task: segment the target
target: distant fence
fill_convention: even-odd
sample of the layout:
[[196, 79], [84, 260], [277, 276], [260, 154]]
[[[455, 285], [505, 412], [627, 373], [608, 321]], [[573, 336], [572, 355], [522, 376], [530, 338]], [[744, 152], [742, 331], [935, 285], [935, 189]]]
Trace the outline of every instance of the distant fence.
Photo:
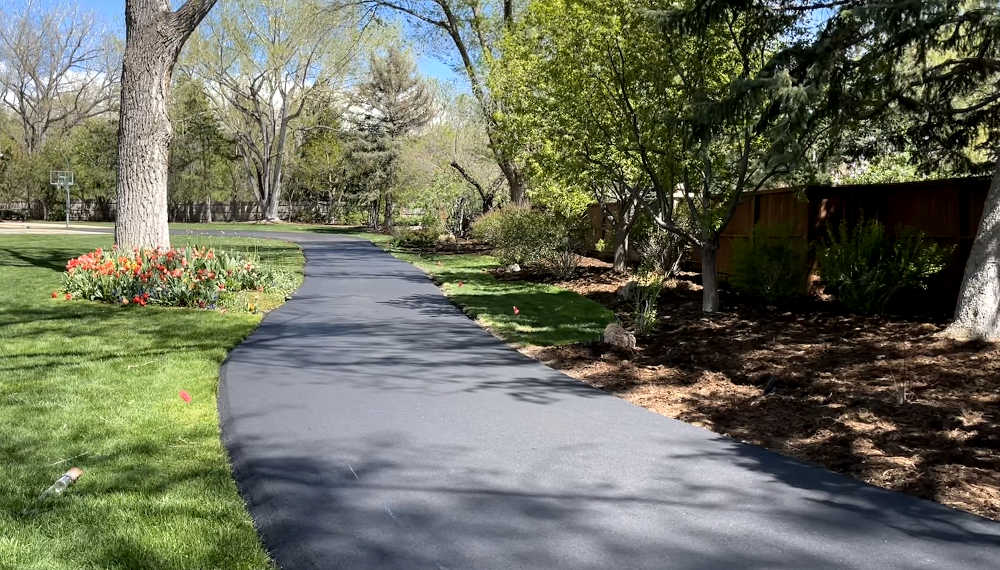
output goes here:
[[[252, 221], [260, 219], [261, 211], [257, 202], [243, 201], [215, 202], [190, 202], [172, 202], [168, 204], [168, 219], [172, 222], [231, 222]], [[46, 217], [56, 221], [65, 220], [64, 204], [60, 203], [46, 210], [41, 201], [34, 201], [30, 204], [23, 202], [0, 203], [0, 219], [15, 218], [42, 219]], [[70, 203], [70, 221], [82, 222], [114, 221], [117, 210], [116, 202], [103, 200], [75, 200]], [[326, 221], [328, 212], [328, 204], [324, 202], [287, 202], [279, 204], [279, 215], [283, 220], [300, 221]]]

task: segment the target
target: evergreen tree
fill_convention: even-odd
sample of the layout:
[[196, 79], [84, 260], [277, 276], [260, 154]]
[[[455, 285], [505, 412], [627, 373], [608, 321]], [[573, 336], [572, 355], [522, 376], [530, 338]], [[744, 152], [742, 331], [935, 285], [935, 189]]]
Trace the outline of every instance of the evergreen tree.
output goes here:
[[[1000, 338], [1000, 7], [995, 0], [923, 0], [919, 2], [854, 0], [836, 3], [835, 12], [826, 20], [811, 48], [788, 55], [807, 64], [811, 74], [825, 77], [829, 87], [826, 110], [835, 125], [850, 126], [879, 119], [893, 113], [908, 117], [901, 134], [916, 151], [911, 154], [915, 162], [929, 169], [945, 164], [958, 171], [994, 173], [976, 238], [970, 253], [951, 331], [957, 336]], [[799, 8], [828, 9], [804, 2]]]
[[392, 229], [394, 211], [393, 186], [396, 181], [401, 141], [428, 123], [434, 115], [433, 97], [425, 82], [418, 75], [414, 62], [398, 48], [390, 47], [383, 58], [372, 57], [370, 64], [370, 79], [359, 88], [359, 102], [364, 110], [359, 125], [359, 130], [368, 141], [367, 148], [363, 151], [369, 163], [381, 165], [382, 172], [379, 178], [381, 202], [384, 208], [383, 227], [387, 232]]

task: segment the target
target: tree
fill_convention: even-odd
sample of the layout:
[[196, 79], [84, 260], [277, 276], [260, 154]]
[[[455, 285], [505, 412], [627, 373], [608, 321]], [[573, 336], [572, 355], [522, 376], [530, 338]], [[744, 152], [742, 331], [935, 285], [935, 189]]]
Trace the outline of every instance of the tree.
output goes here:
[[856, 0], [836, 3], [836, 10], [826, 21], [813, 46], [801, 57], [814, 59], [831, 79], [827, 111], [840, 117], [845, 125], [878, 119], [892, 112], [910, 117], [903, 135], [918, 152], [912, 154], [915, 161], [928, 168], [947, 163], [967, 172], [992, 171], [993, 177], [978, 231], [969, 256], [950, 334], [957, 337], [1000, 338], [1000, 120], [1000, 10], [995, 1], [971, 0], [939, 0], [879, 2]]
[[[38, 162], [38, 156], [50, 136], [64, 134], [81, 122], [108, 112], [114, 99], [117, 74], [115, 61], [117, 53], [112, 41], [98, 28], [92, 15], [73, 7], [51, 9], [29, 1], [20, 6], [10, 5], [0, 9], [0, 89], [3, 93], [2, 102], [16, 117], [20, 128], [19, 137], [27, 163]], [[47, 172], [43, 176], [26, 176], [19, 183], [26, 191], [25, 199], [29, 202], [47, 190]]]
[[182, 77], [175, 87], [170, 112], [175, 134], [171, 147], [169, 177], [170, 181], [168, 192], [171, 200], [176, 201], [182, 196], [188, 200], [202, 202], [205, 207], [205, 221], [212, 222], [212, 205], [215, 198], [223, 196], [230, 186], [229, 165], [236, 159], [232, 141], [225, 136], [215, 111], [201, 81], [188, 77]]
[[219, 109], [226, 114], [237, 144], [237, 148], [260, 206], [263, 220], [278, 221], [278, 208], [285, 179], [285, 162], [292, 150], [289, 146], [296, 123], [309, 102], [341, 84], [351, 64], [359, 35], [360, 20], [355, 12], [344, 8], [334, 10], [310, 0], [287, 2], [283, 0], [234, 0], [215, 12], [195, 41], [190, 68], [192, 73], [203, 79]]
[[370, 79], [359, 88], [359, 102], [363, 106], [361, 131], [372, 137], [382, 137], [386, 139], [382, 145], [388, 149], [389, 155], [385, 161], [386, 171], [381, 195], [384, 208], [383, 229], [391, 232], [393, 221], [393, 185], [396, 181], [399, 156], [399, 144], [401, 140], [426, 124], [434, 115], [432, 95], [424, 81], [417, 75], [416, 67], [412, 60], [396, 47], [390, 47], [383, 58], [372, 57], [370, 63]]
[[319, 101], [307, 112], [302, 125], [298, 130], [299, 140], [295, 157], [290, 166], [290, 181], [299, 196], [311, 196], [317, 200], [325, 199], [327, 206], [325, 221], [330, 224], [335, 223], [344, 216], [344, 192], [347, 179], [347, 167], [345, 163], [345, 142], [341, 130], [340, 112], [327, 101]]
[[396, 11], [418, 26], [442, 33], [453, 46], [458, 57], [458, 67], [467, 77], [473, 96], [477, 102], [492, 154], [508, 185], [511, 201], [520, 205], [526, 201], [527, 182], [521, 166], [516, 161], [514, 151], [497, 121], [497, 115], [504, 107], [503, 94], [490, 91], [486, 78], [489, 67], [500, 55], [498, 43], [503, 34], [515, 24], [514, 0], [491, 1], [487, 0], [367, 0], [370, 4]]
[[[513, 29], [504, 40], [504, 60], [494, 67], [490, 79], [495, 91], [504, 91], [508, 106], [500, 121], [518, 145], [534, 181], [544, 187], [560, 187], [589, 193], [602, 207], [614, 228], [615, 270], [623, 271], [629, 256], [630, 235], [644, 200], [650, 199], [652, 190], [650, 175], [643, 167], [637, 143], [656, 139], [657, 144], [667, 144], [674, 135], [671, 124], [662, 120], [669, 101], [652, 93], [669, 93], [670, 74], [636, 76], [638, 67], [664, 65], [659, 59], [663, 55], [654, 23], [632, 3], [619, 0], [584, 3], [570, 1], [534, 2], [528, 7], [522, 24]], [[649, 156], [649, 169], [657, 174], [668, 167], [674, 153], [660, 152]], [[636, 101], [621, 97], [621, 88], [651, 94]]]
[[169, 103], [172, 73], [181, 50], [190, 35], [214, 5], [215, 0], [188, 0], [176, 10], [171, 10], [168, 3], [154, 0], [126, 0], [125, 12], [126, 30], [126, 43], [122, 69], [118, 147], [117, 214], [115, 230], [115, 244], [124, 249], [169, 247], [167, 200], [169, 146], [172, 134], [169, 112]]
[[[545, 170], [557, 169], [566, 184], [588, 184], [617, 200], [617, 265], [622, 268], [627, 237], [637, 209], [648, 209], [655, 224], [701, 250], [704, 312], [719, 310], [716, 258], [719, 236], [743, 196], [793, 175], [805, 162], [805, 154], [825, 127], [809, 109], [816, 87], [792, 80], [798, 70], [772, 56], [794, 41], [801, 17], [766, 2], [673, 4], [662, 0], [650, 0], [641, 4], [619, 0], [581, 3], [568, 0], [530, 4], [520, 38], [506, 45], [508, 59], [518, 53], [517, 66], [508, 70], [526, 103], [512, 110], [513, 130], [530, 141], [535, 131], [543, 136], [528, 145]], [[519, 112], [535, 118], [518, 126]]]

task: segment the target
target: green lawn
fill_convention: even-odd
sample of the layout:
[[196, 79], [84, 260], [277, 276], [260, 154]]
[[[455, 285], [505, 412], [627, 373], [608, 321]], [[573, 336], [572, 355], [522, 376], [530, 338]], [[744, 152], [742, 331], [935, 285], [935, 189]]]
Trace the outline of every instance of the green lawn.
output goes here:
[[[260, 315], [146, 307], [124, 307], [49, 298], [59, 286], [66, 259], [112, 242], [110, 236], [0, 236], [0, 430], [0, 568], [267, 568], [270, 564], [235, 486], [219, 436], [216, 397], [219, 367], [227, 352], [257, 327]], [[195, 244], [255, 251], [263, 263], [279, 264], [301, 275], [303, 257], [297, 245], [273, 241], [190, 237], [175, 240], [175, 245]], [[86, 470], [83, 478], [60, 499], [41, 506], [35, 497], [73, 464]], [[194, 399], [187, 405], [177, 396], [183, 389]]]
[[[496, 259], [488, 255], [456, 254], [421, 255], [393, 248], [387, 248], [397, 257], [412, 263], [430, 274], [448, 296], [468, 314], [505, 341], [521, 345], [547, 346], [592, 341], [600, 338], [604, 328], [616, 318], [607, 308], [578, 294], [549, 285], [523, 282], [498, 281], [487, 270], [498, 266]], [[515, 305], [521, 313], [514, 314]]]

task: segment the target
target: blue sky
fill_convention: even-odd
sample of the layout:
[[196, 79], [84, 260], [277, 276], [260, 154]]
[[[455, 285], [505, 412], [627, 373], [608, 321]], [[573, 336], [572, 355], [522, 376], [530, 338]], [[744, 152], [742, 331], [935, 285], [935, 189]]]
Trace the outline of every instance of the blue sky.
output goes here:
[[[79, 4], [82, 9], [93, 12], [113, 29], [116, 28], [124, 30], [124, 0], [79, 0]], [[462, 90], [465, 84], [449, 67], [433, 56], [418, 54], [418, 65], [422, 74], [446, 82], [456, 82]], [[60, 0], [47, 0], [57, 5]], [[174, 6], [179, 4], [179, 0], [173, 0]]]

